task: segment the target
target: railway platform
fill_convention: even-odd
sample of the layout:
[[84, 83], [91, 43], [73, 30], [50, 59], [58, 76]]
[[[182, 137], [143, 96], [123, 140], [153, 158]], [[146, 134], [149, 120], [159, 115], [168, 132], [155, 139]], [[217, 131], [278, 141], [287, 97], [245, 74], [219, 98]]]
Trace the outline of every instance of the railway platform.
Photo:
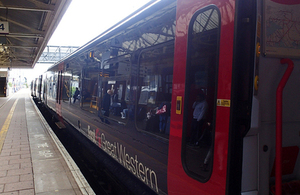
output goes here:
[[33, 102], [30, 96], [29, 90], [23, 89], [9, 97], [0, 98], [0, 176], [0, 194], [4, 195], [8, 194], [12, 195], [55, 194], [95, 194], [77, 166], [67, 152], [45, 120]]

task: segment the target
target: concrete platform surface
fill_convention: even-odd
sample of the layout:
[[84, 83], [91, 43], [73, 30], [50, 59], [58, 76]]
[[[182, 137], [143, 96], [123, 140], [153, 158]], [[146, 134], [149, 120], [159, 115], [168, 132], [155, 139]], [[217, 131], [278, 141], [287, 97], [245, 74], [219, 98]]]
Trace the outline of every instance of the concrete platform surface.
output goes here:
[[0, 98], [0, 159], [0, 194], [5, 195], [35, 195], [60, 194], [64, 195], [83, 194], [95, 194], [82, 174], [77, 166], [67, 152], [32, 101], [28, 90], [23, 89], [10, 97], [3, 99]]

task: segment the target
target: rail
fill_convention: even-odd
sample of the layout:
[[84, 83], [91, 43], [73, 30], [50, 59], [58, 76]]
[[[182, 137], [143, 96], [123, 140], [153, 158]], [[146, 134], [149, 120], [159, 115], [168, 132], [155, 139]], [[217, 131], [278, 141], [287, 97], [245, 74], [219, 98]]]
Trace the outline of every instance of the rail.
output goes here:
[[294, 64], [292, 60], [288, 59], [281, 59], [281, 64], [288, 64], [287, 70], [285, 72], [277, 88], [276, 95], [276, 147], [275, 168], [275, 195], [281, 195], [282, 193], [282, 98], [283, 90], [293, 70], [294, 66]]

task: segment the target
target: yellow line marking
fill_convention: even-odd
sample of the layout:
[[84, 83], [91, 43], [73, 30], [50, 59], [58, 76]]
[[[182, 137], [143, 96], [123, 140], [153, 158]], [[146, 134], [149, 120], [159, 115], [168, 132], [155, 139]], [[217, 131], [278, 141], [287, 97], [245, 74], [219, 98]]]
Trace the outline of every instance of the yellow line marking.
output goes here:
[[0, 153], [1, 155], [3, 145], [7, 134], [13, 114], [18, 101], [18, 98], [14, 103], [4, 123], [0, 132]]

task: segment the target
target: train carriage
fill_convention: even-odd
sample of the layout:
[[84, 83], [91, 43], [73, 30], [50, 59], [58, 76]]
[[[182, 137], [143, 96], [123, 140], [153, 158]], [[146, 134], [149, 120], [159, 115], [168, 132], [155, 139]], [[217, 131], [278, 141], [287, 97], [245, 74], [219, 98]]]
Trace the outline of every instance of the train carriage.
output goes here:
[[[102, 150], [126, 169], [129, 175], [133, 175], [152, 192], [159, 194], [242, 194], [247, 195], [276, 193], [277, 194], [299, 193], [300, 166], [299, 155], [299, 94], [299, 62], [300, 50], [299, 15], [297, 10], [300, 6], [299, 1], [267, 0], [263, 1], [257, 0], [244, 1], [240, 0], [213, 0], [207, 1], [197, 0], [164, 0], [152, 1], [50, 68], [44, 77], [43, 90], [45, 104]], [[81, 93], [74, 94], [77, 87]]]
[[5, 70], [0, 70], [0, 97], [6, 97], [10, 95], [9, 92], [8, 81], [9, 83], [9, 71]]

